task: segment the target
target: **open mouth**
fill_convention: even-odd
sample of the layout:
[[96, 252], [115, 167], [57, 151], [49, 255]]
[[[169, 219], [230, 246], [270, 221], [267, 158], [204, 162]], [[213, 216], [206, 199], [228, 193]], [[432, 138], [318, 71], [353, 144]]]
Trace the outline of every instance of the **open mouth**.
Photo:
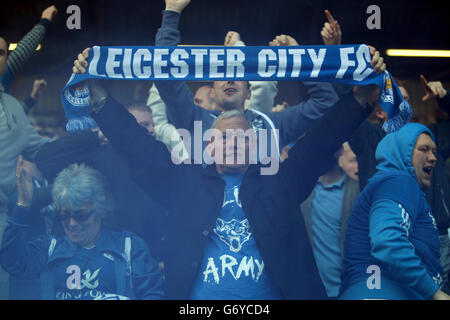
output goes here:
[[426, 166], [428, 167], [424, 167], [423, 170], [425, 173], [427, 177], [431, 177], [433, 169], [433, 167], [431, 166]]
[[228, 95], [231, 95], [237, 92], [238, 91], [234, 88], [228, 88], [223, 91]]

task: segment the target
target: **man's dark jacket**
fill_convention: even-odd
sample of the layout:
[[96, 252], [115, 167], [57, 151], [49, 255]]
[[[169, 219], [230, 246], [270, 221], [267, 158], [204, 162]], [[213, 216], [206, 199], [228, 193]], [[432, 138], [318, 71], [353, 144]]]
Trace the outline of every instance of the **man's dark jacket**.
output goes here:
[[[281, 164], [277, 175], [261, 175], [259, 166], [252, 164], [244, 176], [240, 192], [240, 199], [268, 274], [273, 283], [280, 289], [285, 299], [326, 299], [326, 294], [315, 264], [299, 205], [310, 193], [317, 179], [335, 163], [334, 154], [348, 137], [368, 115], [370, 111], [360, 106], [351, 94], [340, 100], [290, 151], [288, 160]], [[165, 263], [166, 291], [168, 299], [188, 299], [200, 266], [206, 242], [215, 225], [223, 204], [225, 183], [216, 171], [215, 166], [203, 167], [199, 165], [174, 165], [164, 144], [158, 142], [145, 131], [127, 111], [112, 98], [108, 97], [103, 108], [92, 116], [112, 145], [128, 163], [130, 171], [137, 183], [153, 197], [169, 208], [171, 213], [168, 224], [168, 231], [163, 250], [163, 259]]]

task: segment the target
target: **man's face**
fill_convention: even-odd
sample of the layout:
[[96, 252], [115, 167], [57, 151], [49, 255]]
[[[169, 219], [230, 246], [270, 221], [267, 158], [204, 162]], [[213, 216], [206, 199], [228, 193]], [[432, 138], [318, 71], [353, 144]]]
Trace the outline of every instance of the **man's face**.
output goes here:
[[75, 211], [65, 209], [61, 209], [58, 215], [65, 231], [65, 233], [72, 243], [79, 246], [88, 247], [94, 245], [100, 234], [101, 230], [101, 219], [86, 206], [79, 210]]
[[432, 171], [434, 168], [436, 161], [436, 146], [434, 142], [431, 137], [427, 134], [423, 133], [419, 137], [416, 142], [413, 152], [412, 158], [412, 162], [417, 180], [421, 188], [431, 186]]
[[8, 50], [6, 41], [2, 38], [0, 36], [0, 77], [2, 76], [6, 69], [6, 63], [8, 55]]
[[207, 110], [214, 110], [215, 108], [214, 101], [211, 96], [212, 94], [212, 88], [208, 86], [201, 86], [196, 92], [194, 98], [194, 103], [199, 106], [202, 107]]
[[[215, 127], [220, 135], [213, 140], [212, 144], [214, 149], [213, 152], [215, 159], [217, 171], [220, 173], [242, 173], [246, 171], [250, 162], [250, 139], [256, 139], [256, 137], [253, 130], [247, 121], [241, 117], [234, 117], [220, 120]], [[217, 150], [222, 150], [222, 154], [221, 156]], [[256, 140], [252, 145], [256, 145]]]
[[153, 120], [152, 115], [150, 111], [145, 111], [138, 109], [131, 109], [130, 112], [135, 118], [139, 125], [143, 127], [148, 131], [149, 135], [154, 135], [155, 133]]
[[346, 146], [343, 147], [343, 151], [338, 160], [339, 165], [349, 177], [357, 181], [359, 180], [358, 171], [358, 165], [357, 158], [353, 151], [352, 151], [350, 147]]
[[215, 81], [212, 92], [212, 97], [214, 100], [217, 108], [224, 111], [235, 110], [233, 109], [244, 111], [245, 100], [250, 98], [250, 92], [249, 87], [247, 81]]

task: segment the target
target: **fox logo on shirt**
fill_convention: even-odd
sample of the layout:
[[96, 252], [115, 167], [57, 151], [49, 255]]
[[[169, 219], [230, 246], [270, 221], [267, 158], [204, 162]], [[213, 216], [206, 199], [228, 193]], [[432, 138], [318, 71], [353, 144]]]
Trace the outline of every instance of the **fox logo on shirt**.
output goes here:
[[222, 219], [218, 218], [214, 230], [215, 234], [224, 242], [229, 245], [229, 249], [234, 252], [239, 252], [241, 249], [243, 244], [248, 241], [251, 235], [249, 224], [247, 219], [240, 221], [233, 219], [230, 221], [226, 221]]

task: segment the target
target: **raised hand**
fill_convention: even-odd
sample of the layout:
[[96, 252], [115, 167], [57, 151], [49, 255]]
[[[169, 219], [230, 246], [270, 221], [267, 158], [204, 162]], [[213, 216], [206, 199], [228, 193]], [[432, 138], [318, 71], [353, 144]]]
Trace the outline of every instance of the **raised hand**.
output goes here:
[[82, 53], [78, 54], [77, 60], [74, 61], [74, 65], [72, 71], [74, 72], [72, 73], [79, 74], [86, 73], [86, 68], [88, 67], [88, 63], [87, 60], [89, 56], [89, 54], [90, 48], [85, 48]]
[[279, 35], [277, 36], [270, 42], [269, 43], [270, 46], [297, 46], [299, 45], [297, 41], [292, 37], [288, 35], [286, 35], [282, 34], [284, 35]]
[[325, 22], [324, 26], [321, 31], [321, 35], [324, 43], [326, 45], [340, 45], [342, 42], [342, 34], [338, 21], [334, 19], [330, 12], [331, 11], [325, 10], [325, 14], [327, 18], [328, 22]]
[[46, 19], [50, 21], [52, 21], [52, 20], [57, 13], [58, 12], [57, 8], [53, 5], [45, 9], [42, 13], [41, 17], [42, 19]]
[[18, 203], [24, 206], [28, 207], [30, 206], [33, 195], [32, 175], [28, 171], [24, 169], [23, 157], [19, 155], [19, 157], [16, 169], [17, 182], [18, 196]]
[[[107, 96], [107, 93], [103, 86], [99, 83], [106, 80], [90, 79], [88, 81], [90, 100], [90, 104], [93, 105]], [[89, 54], [90, 48], [85, 48], [82, 53], [78, 54], [77, 60], [74, 61], [74, 65], [72, 71], [76, 74], [81, 74], [86, 73], [86, 69], [88, 68], [88, 64], [87, 59], [89, 58]], [[86, 84], [80, 83], [79, 87], [82, 88]]]
[[272, 113], [277, 112], [281, 112], [285, 110], [288, 106], [288, 103], [284, 101], [283, 102], [282, 104], [278, 104], [274, 106], [273, 106], [271, 111]]
[[384, 60], [379, 51], [378, 51], [372, 46], [368, 46], [370, 50], [370, 52], [372, 56], [371, 65], [374, 71], [379, 74], [384, 73], [386, 70], [386, 65], [384, 62]]
[[[379, 94], [379, 87], [373, 84], [372, 85], [360, 86], [355, 86], [353, 89], [355, 99], [362, 105], [370, 104], [373, 108], [375, 105], [375, 103]], [[372, 56], [371, 65], [374, 71], [379, 74], [384, 73], [386, 69], [386, 65], [383, 58], [377, 50], [373, 46], [368, 46], [370, 50], [371, 56]]]
[[32, 90], [30, 96], [32, 99], [37, 100], [40, 96], [41, 95], [43, 90], [47, 87], [47, 83], [45, 80], [45, 79], [34, 80]]
[[174, 11], [180, 13], [181, 13], [186, 6], [190, 3], [190, 0], [165, 0], [166, 6], [165, 10]]
[[229, 31], [226, 35], [224, 43], [225, 46], [234, 46], [236, 42], [241, 41], [240, 34], [237, 32], [233, 31]]
[[443, 98], [447, 93], [447, 92], [443, 87], [441, 82], [439, 81], [431, 82], [427, 82], [426, 78], [422, 75], [420, 75], [420, 78], [421, 82], [426, 94], [422, 97], [422, 101], [426, 101], [431, 99], [435, 97]]

